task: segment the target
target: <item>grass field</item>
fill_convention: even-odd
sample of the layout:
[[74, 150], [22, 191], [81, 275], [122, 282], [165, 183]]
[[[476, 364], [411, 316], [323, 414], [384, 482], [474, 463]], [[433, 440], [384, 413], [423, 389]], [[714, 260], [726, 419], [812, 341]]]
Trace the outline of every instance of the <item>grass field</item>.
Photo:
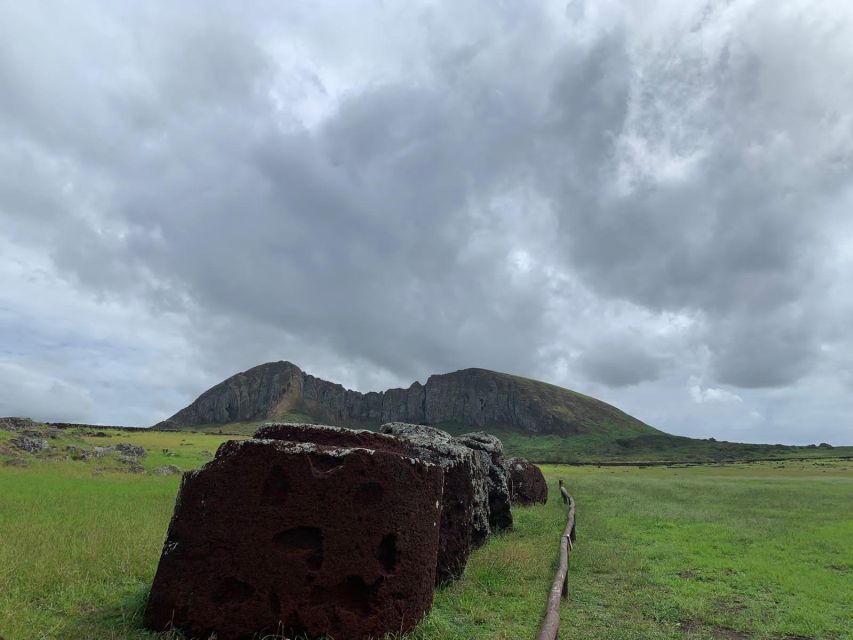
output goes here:
[[[578, 545], [572, 560], [569, 601], [563, 606], [563, 636], [580, 639], [853, 638], [853, 461], [812, 461], [710, 466], [637, 468], [544, 466], [552, 489], [548, 506], [516, 509], [514, 531], [497, 536], [473, 555], [463, 579], [438, 591], [431, 613], [411, 635], [414, 640], [513, 639], [533, 637], [540, 622], [553, 573], [565, 511], [556, 498], [556, 478], [565, 479], [578, 503]], [[180, 477], [124, 472], [121, 464], [102, 458], [76, 462], [57, 457], [38, 460], [27, 454], [28, 467], [0, 466], [0, 636], [6, 639], [157, 639], [140, 627], [141, 612], [157, 562]], [[150, 471], [168, 463], [187, 468], [202, 465], [224, 436], [180, 433], [112, 433], [108, 438], [69, 433], [68, 439], [99, 445], [129, 440], [150, 450], [142, 465]]]

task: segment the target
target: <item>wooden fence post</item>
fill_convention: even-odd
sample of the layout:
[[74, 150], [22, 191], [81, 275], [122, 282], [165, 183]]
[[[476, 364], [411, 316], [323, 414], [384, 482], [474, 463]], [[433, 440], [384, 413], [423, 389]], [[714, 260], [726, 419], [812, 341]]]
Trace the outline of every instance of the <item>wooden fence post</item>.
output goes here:
[[569, 555], [575, 539], [575, 519], [576, 507], [575, 502], [563, 485], [560, 479], [561, 498], [569, 505], [569, 509], [566, 527], [560, 540], [560, 559], [556, 575], [552, 584], [544, 621], [536, 640], [556, 640], [559, 627], [561, 597], [568, 598], [568, 567]]

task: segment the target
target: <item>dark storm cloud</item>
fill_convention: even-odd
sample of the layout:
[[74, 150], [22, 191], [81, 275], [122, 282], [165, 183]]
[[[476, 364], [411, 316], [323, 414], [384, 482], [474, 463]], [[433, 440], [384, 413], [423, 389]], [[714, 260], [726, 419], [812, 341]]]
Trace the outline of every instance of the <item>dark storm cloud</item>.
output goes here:
[[[820, 292], [836, 290], [847, 261], [841, 224], [853, 166], [849, 11], [813, 10], [809, 22], [777, 4], [576, 3], [567, 6], [351, 7], [206, 6], [205, 15], [166, 5], [7, 6], [0, 24], [0, 215], [6, 241], [23, 256], [40, 255], [71, 305], [130, 304], [156, 336], [182, 332], [178, 352], [189, 364], [176, 385], [201, 391], [211, 381], [267, 358], [289, 358], [314, 371], [361, 386], [407, 383], [430, 372], [482, 365], [592, 390], [645, 388], [654, 402], [628, 399], [641, 414], [667, 392], [706, 405], [733, 395], [712, 385], [798, 390], [802, 380], [851, 368], [840, 354], [847, 339], [828, 319], [850, 310], [843, 289], [830, 303]], [[131, 334], [113, 337], [127, 363], [163, 357], [154, 338], [132, 358], [126, 354]], [[72, 366], [38, 360], [44, 379], [66, 379]], [[728, 410], [763, 412], [765, 400], [758, 397]], [[675, 400], [663, 423], [686, 421]], [[10, 367], [24, 367], [22, 357], [6, 350]], [[145, 385], [162, 371], [151, 366]]]
[[647, 381], [654, 381], [660, 376], [665, 364], [664, 358], [647, 352], [640, 346], [625, 343], [623, 344], [599, 344], [594, 346], [580, 357], [578, 364], [580, 370], [593, 381], [601, 383], [611, 387], [624, 387]]

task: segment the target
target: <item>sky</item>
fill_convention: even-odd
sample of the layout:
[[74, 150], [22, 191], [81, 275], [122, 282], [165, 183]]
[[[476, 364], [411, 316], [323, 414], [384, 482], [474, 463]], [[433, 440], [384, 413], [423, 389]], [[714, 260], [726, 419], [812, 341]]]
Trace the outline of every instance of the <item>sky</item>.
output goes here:
[[669, 433], [748, 442], [853, 444], [853, 3], [841, 0], [422, 2], [53, 2], [0, 1], [0, 415], [143, 426], [167, 417], [222, 379], [265, 361], [289, 360], [310, 373], [364, 392], [425, 381], [430, 374], [477, 366], [535, 378], [594, 395]]

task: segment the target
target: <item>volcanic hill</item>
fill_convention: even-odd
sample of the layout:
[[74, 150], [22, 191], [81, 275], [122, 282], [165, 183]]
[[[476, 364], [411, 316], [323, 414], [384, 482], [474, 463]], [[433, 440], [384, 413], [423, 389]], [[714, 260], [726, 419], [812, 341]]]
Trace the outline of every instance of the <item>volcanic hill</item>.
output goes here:
[[226, 379], [205, 392], [191, 404], [155, 427], [162, 429], [184, 429], [266, 421], [303, 421], [373, 429], [387, 422], [406, 422], [438, 426], [451, 430], [484, 430], [533, 435], [571, 436], [586, 434], [652, 435], [660, 432], [615, 407], [593, 398], [551, 384], [488, 370], [473, 368], [429, 377], [426, 384], [416, 382], [406, 389], [395, 388], [382, 392], [360, 393], [310, 375], [290, 362], [280, 361], [260, 365]]

